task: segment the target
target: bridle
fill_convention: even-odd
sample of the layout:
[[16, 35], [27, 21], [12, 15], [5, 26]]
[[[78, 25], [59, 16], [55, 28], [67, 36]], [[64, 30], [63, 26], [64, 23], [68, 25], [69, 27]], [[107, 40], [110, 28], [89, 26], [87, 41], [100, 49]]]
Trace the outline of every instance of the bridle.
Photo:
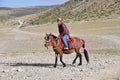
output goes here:
[[54, 39], [55, 38], [50, 34], [46, 34], [46, 37], [44, 38], [45, 40], [45, 47], [47, 47], [47, 50], [49, 46], [53, 46], [53, 42], [52, 44], [53, 40], [55, 40], [56, 44], [58, 44], [58, 38]]
[[44, 37], [45, 41], [45, 48], [46, 46], [48, 50], [48, 46], [53, 46], [51, 44], [51, 40], [47, 34], [45, 38]]

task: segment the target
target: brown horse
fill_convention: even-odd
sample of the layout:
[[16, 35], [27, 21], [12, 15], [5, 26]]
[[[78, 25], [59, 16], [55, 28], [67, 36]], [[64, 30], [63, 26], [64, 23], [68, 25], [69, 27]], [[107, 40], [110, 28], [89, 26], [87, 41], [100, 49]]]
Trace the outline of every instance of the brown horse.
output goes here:
[[72, 48], [67, 50], [65, 50], [61, 48], [60, 47], [60, 43], [61, 39], [51, 34], [46, 34], [45, 39], [45, 47], [49, 48], [48, 47], [48, 46], [52, 46], [55, 53], [55, 62], [54, 67], [58, 66], [57, 65], [58, 58], [58, 54], [60, 56], [60, 60], [63, 65], [64, 68], [66, 65], [63, 61], [62, 59], [62, 55], [65, 54], [69, 54], [75, 52], [76, 52], [76, 56], [75, 59], [74, 59], [72, 64], [75, 64], [76, 61], [79, 56], [80, 61], [78, 65], [82, 65], [82, 56], [80, 52], [80, 48], [83, 47], [84, 49], [84, 55], [86, 59], [88, 65], [89, 61], [89, 57], [87, 48], [85, 48], [85, 41], [83, 40], [82, 39], [83, 43], [80, 41], [80, 38], [75, 37], [76, 41], [78, 45], [76, 48]]

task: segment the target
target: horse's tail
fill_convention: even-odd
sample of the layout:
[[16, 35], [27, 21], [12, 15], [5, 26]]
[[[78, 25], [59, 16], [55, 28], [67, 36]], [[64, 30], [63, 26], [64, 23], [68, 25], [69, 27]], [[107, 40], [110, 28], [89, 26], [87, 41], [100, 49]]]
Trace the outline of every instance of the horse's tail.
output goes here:
[[88, 64], [89, 62], [89, 53], [88, 48], [85, 47], [85, 42], [86, 41], [82, 40], [83, 44], [82, 46], [84, 49], [84, 55], [87, 62]]

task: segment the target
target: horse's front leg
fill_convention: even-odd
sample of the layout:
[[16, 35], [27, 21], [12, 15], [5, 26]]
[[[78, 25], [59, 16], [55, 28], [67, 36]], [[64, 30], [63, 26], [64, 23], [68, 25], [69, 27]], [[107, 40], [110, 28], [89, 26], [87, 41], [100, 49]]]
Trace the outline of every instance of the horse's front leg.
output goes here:
[[55, 62], [54, 66], [56, 69], [58, 58], [58, 54], [55, 53]]
[[63, 67], [66, 67], [66, 64], [63, 62], [62, 57], [62, 53], [60, 56], [60, 60], [63, 65]]

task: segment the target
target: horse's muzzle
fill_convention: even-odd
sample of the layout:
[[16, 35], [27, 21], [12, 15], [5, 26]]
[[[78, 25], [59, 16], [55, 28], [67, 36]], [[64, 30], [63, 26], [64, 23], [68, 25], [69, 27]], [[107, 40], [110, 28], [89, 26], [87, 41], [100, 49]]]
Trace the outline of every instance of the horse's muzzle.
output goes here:
[[48, 50], [48, 48], [47, 44], [44, 44], [44, 45]]
[[48, 45], [44, 44], [45, 47], [48, 47], [46, 46]]

